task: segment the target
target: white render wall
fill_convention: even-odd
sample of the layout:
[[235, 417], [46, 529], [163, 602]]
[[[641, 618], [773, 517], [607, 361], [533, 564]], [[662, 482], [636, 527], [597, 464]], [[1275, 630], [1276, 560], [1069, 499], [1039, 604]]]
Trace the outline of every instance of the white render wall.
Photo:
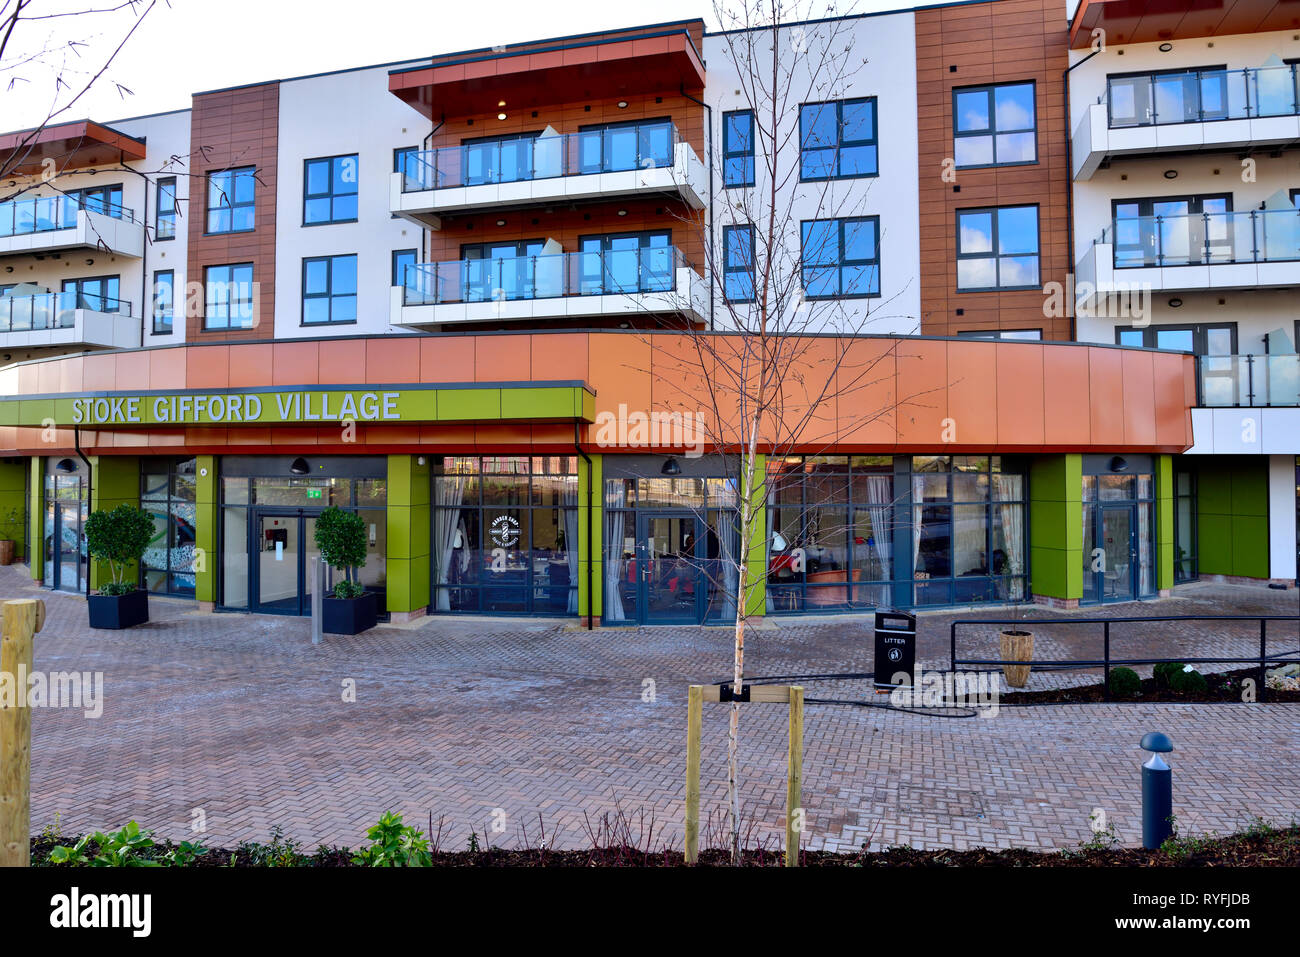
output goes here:
[[[423, 230], [406, 220], [393, 218], [388, 204], [394, 149], [411, 146], [425, 147], [432, 123], [388, 91], [388, 74], [399, 66], [389, 65], [288, 81], [280, 83], [276, 260], [277, 264], [275, 338], [401, 334], [408, 332], [390, 322], [391, 259], [393, 250], [417, 248], [423, 260]], [[358, 258], [358, 319], [355, 324], [302, 326], [302, 262], [304, 258], [356, 254]], [[304, 160], [358, 153], [358, 222], [303, 227]]]
[[[781, 30], [782, 56], [793, 66], [787, 94], [779, 101], [783, 146], [779, 145], [777, 182], [784, 184], [775, 206], [790, 219], [777, 225], [786, 244], [775, 260], [784, 271], [797, 273], [802, 220], [860, 216], [880, 216], [881, 298], [807, 304], [806, 320], [786, 318], [790, 331], [852, 331], [865, 334], [917, 334], [920, 330], [918, 141], [914, 13], [906, 11], [840, 22], [832, 39], [828, 26], [813, 24]], [[876, 96], [879, 176], [830, 182], [799, 183], [799, 103], [816, 102]], [[756, 236], [762, 236], [770, 183], [765, 175], [762, 140], [756, 147], [755, 188], [724, 189], [721, 159], [723, 113], [756, 107], [743, 92], [751, 81], [740, 82], [748, 53], [732, 53], [725, 35], [706, 35], [703, 50], [709, 78], [704, 100], [714, 111], [711, 148], [714, 171], [715, 263], [722, 264], [723, 226], [753, 220]], [[717, 276], [715, 313], [717, 326], [725, 329], [730, 320]], [[841, 66], [829, 76], [809, 78], [808, 67], [829, 58]], [[765, 34], [755, 44], [759, 66], [771, 57]]]

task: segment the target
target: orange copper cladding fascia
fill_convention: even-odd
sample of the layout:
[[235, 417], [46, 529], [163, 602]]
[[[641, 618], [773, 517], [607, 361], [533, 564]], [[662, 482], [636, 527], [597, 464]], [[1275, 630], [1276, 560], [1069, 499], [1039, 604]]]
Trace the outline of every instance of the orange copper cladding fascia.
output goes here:
[[1093, 43], [1092, 31], [1098, 28], [1105, 30], [1105, 41], [1109, 46], [1294, 29], [1300, 26], [1300, 6], [1293, 0], [1218, 0], [1210, 3], [1194, 2], [1171, 3], [1167, 0], [1081, 0], [1070, 28], [1070, 44], [1073, 49], [1084, 49]]
[[146, 147], [144, 141], [89, 120], [51, 125], [38, 130], [0, 134], [0, 165], [7, 166], [15, 151], [22, 150], [24, 159], [10, 172], [16, 175], [33, 175], [41, 173], [45, 159], [53, 159], [60, 170], [74, 170], [146, 158]]
[[[1191, 407], [1194, 402], [1194, 358], [1181, 354], [1068, 343], [892, 337], [826, 338], [799, 352], [799, 368], [786, 377], [785, 412], [793, 421], [814, 406], [804, 441], [781, 451], [880, 453], [1029, 453], [1083, 451], [1180, 453], [1192, 445]], [[420, 383], [583, 381], [595, 392], [597, 423], [601, 412], [706, 411], [712, 404], [703, 381], [725, 382], [736, 337], [710, 336], [710, 352], [720, 358], [702, 370], [694, 342], [684, 335], [664, 333], [568, 332], [354, 339], [331, 341], [204, 344], [32, 361], [0, 371], [0, 395], [163, 390]], [[344, 442], [338, 429], [313, 426], [200, 428], [83, 432], [82, 447], [96, 454], [262, 453], [329, 449], [341, 453], [534, 449], [561, 451], [572, 447], [572, 423], [363, 424], [355, 442]], [[73, 446], [72, 430], [62, 429], [51, 446], [35, 428], [0, 428], [0, 455], [49, 455]], [[582, 429], [585, 445], [599, 450], [594, 425]], [[720, 416], [729, 421], [725, 395]]]

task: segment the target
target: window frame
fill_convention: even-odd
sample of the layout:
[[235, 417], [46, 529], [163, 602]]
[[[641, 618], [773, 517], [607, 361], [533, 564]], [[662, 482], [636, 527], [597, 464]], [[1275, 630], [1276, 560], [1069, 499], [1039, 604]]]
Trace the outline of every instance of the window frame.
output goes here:
[[[723, 131], [723, 147], [722, 160], [724, 189], [753, 187], [756, 183], [756, 145], [755, 141], [756, 121], [753, 109], [725, 111], [722, 116]], [[731, 148], [731, 120], [737, 117], [747, 117], [749, 122], [749, 146], [747, 150], [735, 150]], [[748, 178], [744, 181], [731, 182], [728, 178], [728, 170], [730, 161], [736, 159], [745, 159], [748, 163]]]
[[[302, 195], [302, 224], [303, 228], [359, 222], [360, 210], [360, 173], [359, 152], [308, 158], [303, 160]], [[357, 175], [354, 192], [349, 193], [340, 193], [335, 190], [335, 160], [353, 159], [356, 164]], [[309, 193], [310, 168], [313, 163], [326, 163], [328, 171], [328, 190], [324, 193]], [[353, 196], [356, 200], [357, 214], [349, 218], [334, 218], [334, 204], [341, 196]], [[308, 206], [309, 202], [329, 199], [331, 216], [328, 220], [308, 221]]]
[[[208, 170], [204, 181], [205, 191], [205, 236], [240, 234], [256, 231], [256, 196], [257, 192], [256, 171], [257, 167], [251, 165], [215, 170]], [[246, 202], [234, 202], [235, 178], [242, 173], [247, 173], [253, 181], [253, 198]], [[213, 177], [230, 174], [232, 178], [229, 190], [222, 189], [225, 205], [211, 206]], [[234, 210], [248, 208], [253, 210], [253, 224], [245, 229], [234, 229]], [[212, 212], [219, 212], [226, 209], [231, 215], [231, 228], [222, 230], [212, 230], [211, 225]]]
[[[175, 311], [175, 268], [154, 270], [150, 303], [151, 329], [151, 335], [169, 335], [174, 331]], [[169, 276], [170, 300], [170, 307], [166, 315], [166, 328], [160, 328], [159, 300], [158, 289], [159, 279], [163, 276]]]
[[[314, 328], [356, 325], [359, 321], [359, 257], [357, 253], [342, 253], [334, 255], [303, 257], [301, 271], [300, 328]], [[335, 260], [349, 258], [355, 260], [357, 268], [357, 288], [350, 293], [334, 293], [333, 288], [333, 270]], [[326, 263], [326, 291], [322, 293], [307, 293], [307, 271], [310, 264], [321, 262]], [[337, 320], [333, 318], [334, 299], [350, 297], [356, 300], [355, 318]], [[306, 311], [308, 300], [318, 300], [323, 299], [327, 301], [329, 318], [320, 322], [307, 322]]]
[[[1142, 334], [1141, 348], [1158, 349], [1158, 336], [1160, 332], [1190, 332], [1193, 339], [1192, 354], [1198, 357], [1206, 356], [1206, 337], [1210, 331], [1227, 330], [1231, 333], [1232, 346], [1230, 355], [1238, 355], [1238, 321], [1198, 322], [1151, 324], [1142, 327], [1118, 326], [1114, 328], [1115, 345], [1125, 346], [1122, 340], [1125, 333], [1137, 331]], [[1137, 346], [1126, 346], [1133, 349]]]
[[[880, 215], [817, 218], [800, 221], [800, 279], [803, 298], [809, 301], [827, 301], [881, 298], [883, 294], [883, 269], [881, 247]], [[813, 295], [807, 292], [804, 272], [809, 267], [804, 254], [805, 233], [808, 226], [817, 223], [836, 223], [838, 232], [837, 239], [840, 259], [834, 264], [837, 269], [837, 288], [841, 291], [835, 295]], [[844, 227], [847, 223], [872, 221], [875, 234], [874, 259], [846, 261], [844, 254], [846, 247], [844, 239]], [[843, 294], [843, 271], [846, 266], [876, 266], [876, 291], [860, 294]], [[829, 268], [832, 263], [813, 263], [814, 268]]]
[[[954, 169], [969, 170], [1035, 165], [1039, 163], [1037, 114], [1038, 99], [1035, 79], [1017, 80], [953, 88], [951, 92], [952, 127], [954, 145]], [[996, 90], [1001, 87], [1029, 86], [1033, 100], [1033, 126], [1028, 129], [998, 130], [996, 115]], [[988, 106], [989, 126], [985, 131], [958, 131], [958, 113], [957, 104], [959, 95], [967, 95], [981, 92], [986, 94]], [[1033, 133], [1034, 153], [1033, 159], [1004, 162], [997, 161], [997, 137], [1001, 134], [1026, 133]], [[956, 162], [956, 139], [988, 136], [992, 142], [992, 154], [994, 159], [993, 163], [964, 165]]]
[[[975, 330], [963, 330], [956, 333], [957, 338], [972, 339], [982, 339], [1038, 342], [1042, 341], [1042, 328], [1017, 328], [1013, 329]], [[1023, 335], [1015, 335], [1015, 333], [1028, 334], [1032, 332], [1035, 336]]]
[[[204, 267], [204, 310], [202, 332], [219, 332], [242, 331], [255, 328], [253, 323], [256, 311], [256, 286], [254, 262], [243, 262], [210, 264]], [[238, 284], [233, 270], [247, 268], [249, 273], [249, 294], [248, 301], [250, 312], [248, 325], [231, 325], [232, 304], [236, 301], [229, 296], [226, 301], [227, 314], [224, 325], [216, 326], [211, 324], [209, 292], [212, 288], [211, 271], [219, 269], [230, 270], [230, 279], [226, 281], [229, 288], [236, 288]]]
[[[955, 291], [959, 294], [985, 294], [1015, 291], [1042, 291], [1042, 259], [1041, 206], [1037, 203], [985, 206], [954, 209], [954, 267]], [[1035, 211], [1036, 243], [1035, 252], [1006, 254], [1007, 258], [1021, 258], [1031, 255], [1038, 261], [1038, 281], [1031, 285], [1005, 286], [1001, 284], [1000, 260], [1005, 256], [999, 251], [999, 213], [1004, 210], [1031, 209]], [[991, 249], [988, 253], [963, 253], [961, 249], [961, 216], [992, 212]], [[983, 287], [962, 287], [956, 266], [962, 259], [986, 259], [993, 258], [997, 281], [994, 285]]]
[[[877, 96], [869, 96], [799, 103], [799, 182], [824, 182], [879, 177], [880, 170], [879, 104]], [[828, 176], [806, 176], [804, 172], [804, 154], [809, 148], [805, 146], [804, 112], [807, 107], [835, 105], [836, 111], [836, 121], [837, 137], [835, 145], [835, 173]], [[872, 128], [870, 139], [845, 142], [842, 135], [844, 127], [843, 114], [844, 106], [869, 102], [872, 104]], [[842, 174], [840, 170], [841, 152], [846, 146], [856, 148], [866, 146], [874, 146], [876, 153], [875, 170], [869, 173]], [[823, 150], [830, 148], [826, 146], [817, 146], [812, 149]]]
[[[178, 215], [178, 204], [176, 192], [177, 176], [159, 178], [155, 184], [155, 207], [154, 242], [175, 240]], [[170, 196], [171, 208], [167, 213], [163, 211], [163, 199], [164, 195]], [[168, 217], [170, 224], [170, 230], [169, 234], [164, 235], [162, 228], [164, 216]]]
[[390, 263], [392, 276], [392, 285], [397, 287], [404, 286], [404, 275], [398, 272], [398, 257], [402, 255], [409, 254], [415, 259], [412, 265], [417, 265], [419, 261], [420, 250], [417, 248], [406, 248], [404, 249], [394, 249], [391, 253]]
[[[732, 304], [754, 303], [756, 299], [756, 235], [753, 223], [727, 225], [723, 227], [723, 301]], [[733, 266], [730, 259], [730, 237], [737, 231], [748, 231], [749, 262], [747, 266], [743, 264], [738, 267]], [[728, 291], [729, 277], [733, 274], [744, 275], [748, 273], [751, 294], [746, 298], [732, 298]]]

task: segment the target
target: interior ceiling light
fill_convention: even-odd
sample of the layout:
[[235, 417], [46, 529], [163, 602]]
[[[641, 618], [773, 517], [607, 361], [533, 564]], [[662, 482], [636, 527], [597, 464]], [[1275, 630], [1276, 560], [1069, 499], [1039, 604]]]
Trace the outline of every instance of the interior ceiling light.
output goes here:
[[1158, 48], [1160, 52], [1170, 52], [1173, 48], [1172, 43], [1166, 42], [1161, 44], [1160, 44]]
[[1174, 169], [1169, 169], [1164, 172], [1164, 178], [1172, 180], [1178, 177], [1178, 171]]
[[506, 101], [502, 100], [501, 99], [498, 103], [498, 107], [505, 107], [506, 105]]
[[622, 100], [617, 103], [618, 108], [623, 109], [628, 108], [628, 101]]
[[507, 119], [507, 113], [501, 112], [497, 114], [498, 120], [503, 121]]

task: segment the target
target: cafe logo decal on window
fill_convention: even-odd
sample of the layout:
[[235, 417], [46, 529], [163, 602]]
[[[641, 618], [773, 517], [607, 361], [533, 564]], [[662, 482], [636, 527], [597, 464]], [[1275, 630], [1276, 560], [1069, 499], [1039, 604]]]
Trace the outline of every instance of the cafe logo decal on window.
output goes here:
[[491, 522], [490, 529], [491, 539], [496, 546], [506, 548], [514, 546], [520, 540], [520, 524], [517, 518], [509, 515], [500, 515]]

